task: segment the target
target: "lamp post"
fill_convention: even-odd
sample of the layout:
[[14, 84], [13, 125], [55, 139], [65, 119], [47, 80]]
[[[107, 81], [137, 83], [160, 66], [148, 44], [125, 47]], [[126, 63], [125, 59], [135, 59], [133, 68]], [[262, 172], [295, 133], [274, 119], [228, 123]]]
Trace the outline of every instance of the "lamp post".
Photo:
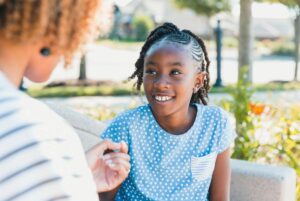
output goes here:
[[217, 54], [216, 58], [217, 64], [217, 78], [215, 84], [212, 86], [217, 87], [222, 87], [223, 85], [221, 75], [221, 64], [222, 56], [221, 58], [222, 42], [222, 30], [220, 24], [220, 20], [217, 21], [217, 26], [215, 30], [216, 40], [216, 48]]

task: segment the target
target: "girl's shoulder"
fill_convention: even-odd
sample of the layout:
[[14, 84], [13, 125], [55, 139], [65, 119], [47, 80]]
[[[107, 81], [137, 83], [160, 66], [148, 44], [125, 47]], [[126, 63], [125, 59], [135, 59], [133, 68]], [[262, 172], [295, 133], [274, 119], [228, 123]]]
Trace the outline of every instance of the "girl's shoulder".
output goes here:
[[113, 122], [129, 122], [139, 120], [144, 118], [150, 114], [151, 112], [148, 104], [140, 106], [139, 106], [135, 108], [126, 110], [117, 115], [114, 119]]
[[218, 106], [212, 105], [204, 105], [196, 104], [198, 111], [200, 111], [201, 116], [207, 119], [211, 119], [220, 120], [227, 119], [229, 115], [229, 113], [222, 108]]

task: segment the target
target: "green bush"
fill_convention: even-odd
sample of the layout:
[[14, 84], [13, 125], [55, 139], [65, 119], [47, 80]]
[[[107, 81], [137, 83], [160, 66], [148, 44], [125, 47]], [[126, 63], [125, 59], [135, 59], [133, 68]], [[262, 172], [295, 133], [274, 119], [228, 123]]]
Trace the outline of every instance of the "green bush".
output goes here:
[[295, 52], [294, 47], [294, 43], [293, 45], [292, 41], [285, 39], [280, 39], [273, 41], [269, 40], [265, 40], [258, 42], [257, 43], [258, 48], [263, 48], [268, 49], [271, 55], [288, 56], [294, 56]]
[[135, 35], [135, 39], [138, 41], [144, 41], [147, 37], [150, 32], [154, 27], [154, 23], [152, 19], [149, 16], [145, 15], [137, 15], [135, 16], [134, 16], [132, 24], [134, 31]]
[[[235, 141], [235, 145], [232, 156], [234, 158], [250, 161], [265, 163], [286, 165], [295, 169], [298, 176], [297, 181], [297, 200], [300, 200], [300, 119], [300, 104], [293, 105], [279, 106], [268, 105], [261, 103], [254, 103], [251, 99], [253, 92], [251, 85], [243, 80], [239, 80], [236, 86], [230, 89], [229, 92], [231, 94], [232, 100], [225, 100], [221, 101], [221, 105], [225, 109], [233, 113], [236, 120], [236, 131], [238, 135]], [[243, 71], [246, 75], [246, 70]]]
[[288, 56], [294, 56], [295, 52], [294, 54], [294, 45], [290, 42], [282, 42], [280, 43], [275, 43], [271, 50], [271, 54], [275, 55]]
[[[223, 108], [227, 110], [233, 114], [235, 118], [236, 122], [236, 131], [238, 135], [235, 141], [235, 148], [233, 152], [232, 157], [234, 158], [251, 161], [255, 160], [257, 157], [257, 148], [259, 145], [258, 141], [255, 138], [255, 131], [253, 119], [253, 115], [251, 113], [251, 107], [250, 109], [251, 101], [251, 96], [253, 95], [254, 91], [250, 83], [245, 81], [245, 79], [239, 79], [237, 85], [229, 88], [228, 91], [232, 98], [232, 100], [228, 101], [220, 101]], [[243, 78], [247, 75], [247, 67], [242, 69]]]
[[233, 37], [224, 37], [223, 40], [223, 46], [229, 48], [237, 48], [238, 46], [238, 39]]

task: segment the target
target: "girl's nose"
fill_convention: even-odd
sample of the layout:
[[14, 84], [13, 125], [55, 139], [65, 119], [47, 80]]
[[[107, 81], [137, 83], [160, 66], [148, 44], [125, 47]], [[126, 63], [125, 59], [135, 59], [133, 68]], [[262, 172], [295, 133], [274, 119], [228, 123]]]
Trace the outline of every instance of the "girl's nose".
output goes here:
[[163, 75], [161, 75], [157, 77], [154, 82], [154, 86], [159, 89], [166, 89], [170, 87], [170, 83], [167, 76]]

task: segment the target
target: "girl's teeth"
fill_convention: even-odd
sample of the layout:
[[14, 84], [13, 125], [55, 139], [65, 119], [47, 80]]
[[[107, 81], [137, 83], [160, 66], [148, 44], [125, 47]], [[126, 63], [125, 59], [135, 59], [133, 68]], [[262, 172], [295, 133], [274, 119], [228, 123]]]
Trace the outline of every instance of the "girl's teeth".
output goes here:
[[164, 102], [169, 100], [172, 98], [168, 96], [155, 96], [155, 98], [156, 100]]

